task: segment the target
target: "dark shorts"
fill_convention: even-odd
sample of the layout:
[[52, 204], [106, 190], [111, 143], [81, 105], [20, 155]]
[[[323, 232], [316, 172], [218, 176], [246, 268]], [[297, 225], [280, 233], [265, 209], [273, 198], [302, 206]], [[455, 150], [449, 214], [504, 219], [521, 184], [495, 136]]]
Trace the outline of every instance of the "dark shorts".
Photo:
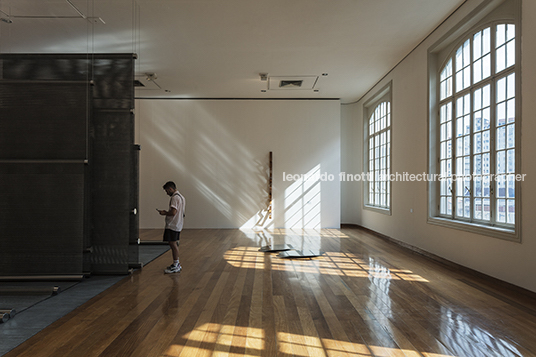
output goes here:
[[163, 241], [171, 242], [175, 241], [179, 242], [180, 232], [171, 230], [169, 229], [165, 229], [163, 236]]

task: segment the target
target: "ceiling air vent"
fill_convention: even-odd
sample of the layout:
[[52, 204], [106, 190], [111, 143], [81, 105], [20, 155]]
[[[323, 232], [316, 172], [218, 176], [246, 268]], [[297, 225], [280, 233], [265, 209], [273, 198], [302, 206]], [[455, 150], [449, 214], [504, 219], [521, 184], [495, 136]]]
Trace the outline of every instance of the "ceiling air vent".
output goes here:
[[312, 76], [270, 76], [268, 79], [268, 90], [313, 90], [318, 80], [318, 76], [310, 75]]
[[279, 87], [282, 88], [298, 88], [302, 86], [303, 80], [281, 80], [279, 83]]
[[134, 87], [145, 87], [145, 85], [139, 80], [134, 80]]

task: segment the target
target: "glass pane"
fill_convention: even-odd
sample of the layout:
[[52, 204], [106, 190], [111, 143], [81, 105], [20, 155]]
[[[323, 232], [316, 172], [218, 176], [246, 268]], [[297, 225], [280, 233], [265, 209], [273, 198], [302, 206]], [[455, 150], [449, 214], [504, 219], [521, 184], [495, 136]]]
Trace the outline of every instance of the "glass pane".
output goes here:
[[497, 150], [501, 150], [505, 149], [505, 138], [506, 128], [503, 126], [497, 129], [496, 139], [497, 143]]
[[463, 72], [461, 71], [456, 73], [456, 92], [457, 92], [463, 89]]
[[509, 67], [515, 64], [515, 41], [509, 41], [506, 47], [506, 67]]
[[463, 45], [463, 66], [465, 67], [470, 65], [470, 42], [468, 39]]
[[479, 111], [474, 114], [474, 131], [479, 131], [483, 128], [481, 126], [482, 120], [482, 111]]
[[489, 175], [490, 173], [490, 154], [488, 153], [482, 155], [482, 174], [485, 175]]
[[476, 176], [474, 182], [474, 196], [477, 197], [482, 197], [482, 179], [480, 176]]
[[504, 125], [506, 122], [506, 103], [503, 102], [497, 105], [497, 126], [502, 125]]
[[[471, 173], [471, 170], [470, 157], [464, 157], [464, 174], [466, 177], [470, 177]], [[470, 187], [470, 182], [466, 182], [466, 187]]]
[[515, 76], [514, 74], [510, 74], [507, 78], [508, 83], [507, 88], [507, 97], [508, 99], [516, 97], [515, 96]]
[[507, 203], [508, 214], [507, 217], [507, 223], [514, 224], [515, 222], [515, 201], [513, 200], [508, 200]]
[[473, 67], [474, 69], [473, 75], [474, 75], [473, 81], [475, 83], [479, 82], [482, 78], [482, 60], [480, 59], [475, 62]]
[[451, 69], [452, 64], [452, 60], [450, 59], [443, 69], [440, 75], [440, 80], [442, 80], [442, 81], [451, 76], [452, 72], [452, 67]]
[[462, 178], [461, 179], [462, 174], [459, 174], [460, 177], [456, 179], [456, 195], [459, 196], [463, 196], [464, 192], [464, 182]]
[[484, 109], [482, 113], [483, 113], [482, 118], [483, 125], [483, 129], [489, 129], [490, 127], [490, 110], [491, 109], [487, 108], [485, 109]]
[[506, 98], [506, 78], [501, 78], [501, 79], [497, 81], [496, 89], [497, 95], [497, 102], [501, 102], [505, 100]]
[[474, 208], [474, 215], [475, 219], [482, 219], [482, 200], [480, 199], [475, 199]]
[[512, 174], [515, 173], [515, 150], [513, 149], [507, 151], [507, 172]]
[[456, 141], [457, 145], [456, 150], [456, 156], [460, 157], [459, 156], [463, 155], [463, 138], [458, 138]]
[[482, 47], [482, 53], [485, 54], [489, 53], [490, 52], [491, 44], [491, 35], [490, 37], [491, 31], [489, 27], [483, 30]]
[[497, 221], [501, 223], [505, 223], [506, 221], [506, 202], [504, 199], [501, 199], [497, 200]]
[[490, 132], [491, 131], [487, 130], [482, 133], [483, 134], [482, 143], [482, 151], [484, 152], [488, 152], [490, 149]]
[[489, 54], [485, 56], [482, 61], [482, 79], [488, 78], [491, 74], [491, 57]]
[[502, 175], [498, 177], [496, 182], [497, 192], [497, 197], [500, 198], [505, 198], [506, 196], [506, 183], [505, 176]]
[[507, 113], [506, 111], [507, 121], [509, 123], [511, 123], [515, 121], [515, 99], [510, 99], [507, 103]]
[[463, 67], [463, 46], [462, 46], [456, 51], [455, 60], [455, 66], [456, 72], [460, 71]]
[[508, 175], [507, 182], [507, 193], [506, 193], [508, 198], [515, 198], [515, 175], [511, 174], [513, 175]]
[[456, 215], [460, 217], [463, 217], [464, 212], [463, 201], [463, 197], [458, 197], [456, 203]]
[[488, 199], [483, 199], [483, 220], [489, 221], [490, 219], [490, 211], [491, 213], [490, 200]]
[[496, 53], [496, 71], [499, 72], [505, 69], [506, 63], [506, 58], [505, 60], [506, 54], [506, 47], [504, 46], [500, 46], [502, 47], [497, 48]]
[[478, 133], [474, 135], [473, 144], [473, 153], [476, 154], [481, 153], [482, 151], [482, 134], [480, 133]]
[[440, 194], [443, 195], [447, 195], [449, 194], [448, 190], [447, 181], [445, 180], [441, 180], [440, 183]]
[[482, 88], [479, 88], [475, 90], [473, 97], [473, 106], [475, 111], [482, 109]]
[[464, 85], [463, 88], [468, 88], [471, 84], [470, 71], [470, 67], [468, 67], [463, 70], [464, 74], [463, 72]]
[[445, 197], [441, 197], [440, 202], [440, 214], [446, 214], [447, 212], [447, 198]]
[[515, 25], [511, 24], [508, 24], [507, 27], [507, 31], [506, 40], [509, 41], [514, 39], [515, 37]]
[[497, 165], [496, 172], [498, 174], [502, 174], [506, 173], [506, 164], [505, 166], [506, 161], [505, 152], [503, 151], [498, 151], [497, 154], [496, 161], [497, 159], [496, 167]]
[[499, 24], [498, 26], [497, 24], [496, 39], [496, 47], [498, 47], [505, 43], [506, 27], [504, 24]]
[[483, 88], [482, 101], [483, 99], [482, 106], [485, 107], [489, 107], [490, 105], [491, 96], [490, 95], [490, 86], [489, 84], [484, 87]]
[[477, 32], [474, 36], [473, 41], [473, 58], [477, 59], [481, 57], [482, 55], [482, 42], [481, 44], [482, 38], [482, 34], [481, 32]]
[[515, 147], [515, 124], [511, 124], [507, 126], [507, 148], [511, 148]]
[[471, 202], [470, 198], [464, 198], [464, 216], [467, 218], [469, 218], [471, 213]]
[[474, 158], [474, 173], [478, 175], [481, 175], [482, 173], [482, 156], [480, 155], [475, 155]]

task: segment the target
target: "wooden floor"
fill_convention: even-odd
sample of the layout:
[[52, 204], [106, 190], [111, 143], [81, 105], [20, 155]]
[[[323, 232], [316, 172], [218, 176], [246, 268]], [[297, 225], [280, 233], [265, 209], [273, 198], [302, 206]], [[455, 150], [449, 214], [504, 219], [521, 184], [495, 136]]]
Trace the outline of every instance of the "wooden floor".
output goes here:
[[[169, 252], [123, 280], [42, 331], [6, 355], [10, 357], [37, 356], [230, 356], [444, 356], [483, 357], [536, 356], [536, 302], [533, 295], [520, 293], [440, 264], [355, 228], [337, 230], [303, 231], [243, 232], [239, 230], [185, 230], [181, 236], [180, 257], [184, 272], [165, 276], [163, 270], [171, 261]], [[282, 259], [273, 254], [259, 252], [258, 247], [268, 244], [291, 244], [297, 248], [321, 249], [326, 253], [320, 258], [302, 260]], [[142, 239], [160, 240], [161, 230], [142, 231]]]

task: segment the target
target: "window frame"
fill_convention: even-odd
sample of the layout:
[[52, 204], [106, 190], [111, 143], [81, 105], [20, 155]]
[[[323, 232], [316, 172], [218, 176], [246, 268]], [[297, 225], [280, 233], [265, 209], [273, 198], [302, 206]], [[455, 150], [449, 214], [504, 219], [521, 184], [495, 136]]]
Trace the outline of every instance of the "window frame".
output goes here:
[[[441, 160], [440, 151], [441, 142], [440, 123], [440, 105], [450, 100], [453, 108], [456, 100], [466, 94], [470, 95], [472, 104], [474, 91], [491, 83], [490, 106], [491, 118], [490, 153], [493, 152], [490, 165], [493, 169], [492, 173], [496, 174], [495, 154], [499, 151], [494, 140], [497, 129], [495, 118], [497, 108], [496, 85], [501, 78], [507, 78], [510, 74], [515, 73], [515, 174], [521, 174], [521, 37], [521, 2], [517, 0], [489, 1], [484, 2], [432, 46], [428, 49], [429, 91], [429, 173], [441, 174], [440, 164]], [[475, 34], [491, 26], [491, 66], [492, 70], [491, 75], [474, 83], [473, 79], [474, 72], [470, 73], [471, 79], [469, 87], [456, 92], [455, 83], [451, 83], [452, 93], [448, 98], [440, 98], [441, 90], [441, 72], [449, 60], [456, 61], [456, 51], [468, 40], [472, 43]], [[498, 223], [493, 220], [489, 223], [473, 219], [473, 193], [470, 194], [471, 202], [470, 208], [472, 220], [457, 218], [453, 203], [450, 217], [440, 214], [441, 183], [437, 180], [433, 180], [428, 183], [429, 206], [428, 211], [428, 223], [521, 243], [521, 181], [515, 181], [515, 221], [513, 225]], [[496, 45], [494, 32], [498, 24], [515, 24], [515, 64], [500, 71], [496, 71], [495, 53]], [[469, 133], [471, 144], [471, 175], [474, 169], [472, 165], [475, 154], [473, 150], [473, 128]], [[492, 214], [496, 215], [495, 202], [498, 197], [490, 196]], [[451, 168], [454, 173], [456, 169], [456, 157], [451, 153]], [[456, 132], [453, 127], [451, 143], [453, 151], [456, 144]], [[452, 107], [452, 123], [454, 128], [456, 117]], [[453, 62], [452, 67], [452, 79], [456, 74], [456, 70]], [[474, 63], [471, 44], [470, 49], [472, 68]], [[498, 185], [493, 181], [490, 186], [493, 190]], [[470, 111], [472, 124], [474, 107]], [[456, 200], [456, 195], [452, 194], [452, 199]]]
[[369, 122], [371, 117], [375, 112], [379, 105], [386, 102], [389, 103], [389, 109], [390, 125], [386, 128], [381, 130], [388, 130], [389, 134], [387, 138], [389, 143], [389, 152], [387, 153], [388, 159], [387, 166], [389, 170], [388, 174], [392, 173], [392, 154], [393, 120], [392, 87], [392, 82], [390, 82], [377, 92], [368, 100], [363, 104], [363, 130], [364, 136], [363, 145], [364, 143], [363, 152], [364, 156], [363, 163], [363, 171], [366, 175], [366, 179], [363, 182], [363, 208], [369, 210], [382, 214], [391, 215], [392, 203], [392, 185], [391, 180], [386, 180], [388, 193], [387, 206], [381, 206], [369, 202], [369, 192], [371, 181], [369, 181], [369, 159], [369, 141], [370, 137], [369, 132]]

